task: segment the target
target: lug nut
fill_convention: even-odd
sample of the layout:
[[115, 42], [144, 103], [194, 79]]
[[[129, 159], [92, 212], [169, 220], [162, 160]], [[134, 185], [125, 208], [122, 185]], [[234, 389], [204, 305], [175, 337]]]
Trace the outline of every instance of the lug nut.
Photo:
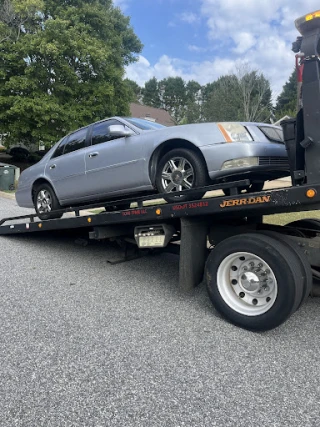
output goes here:
[[245, 293], [243, 292], [242, 291], [239, 295], [240, 298], [244, 298], [245, 297]]

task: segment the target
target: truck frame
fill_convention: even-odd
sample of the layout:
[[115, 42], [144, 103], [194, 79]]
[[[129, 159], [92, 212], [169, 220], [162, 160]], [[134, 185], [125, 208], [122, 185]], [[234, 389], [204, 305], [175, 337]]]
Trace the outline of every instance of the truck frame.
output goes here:
[[[320, 221], [311, 218], [294, 222], [285, 226], [276, 226], [263, 223], [263, 216], [280, 213], [316, 210], [320, 209], [320, 11], [296, 19], [296, 26], [301, 35], [293, 45], [293, 49], [299, 56], [303, 71], [300, 107], [296, 118], [282, 122], [285, 142], [288, 154], [292, 186], [253, 193], [241, 193], [239, 189], [250, 184], [249, 179], [189, 190], [187, 198], [193, 201], [181, 201], [159, 204], [158, 199], [166, 195], [157, 195], [132, 199], [124, 199], [62, 209], [62, 213], [74, 213], [74, 215], [45, 221], [39, 220], [35, 214], [0, 219], [0, 235], [10, 235], [57, 230], [79, 229], [87, 232], [90, 239], [112, 239], [125, 244], [127, 249], [136, 249], [135, 257], [141, 251], [169, 251], [179, 254], [179, 287], [184, 292], [189, 292], [204, 279], [213, 305], [227, 320], [240, 327], [254, 331], [265, 331], [279, 326], [293, 314], [313, 291], [315, 282], [320, 281]], [[229, 189], [230, 195], [199, 198], [204, 191], [218, 190]], [[80, 215], [80, 211], [105, 207], [105, 213]], [[110, 210], [109, 206], [119, 206], [133, 202], [137, 204], [137, 208]], [[185, 192], [175, 194], [182, 200]], [[132, 255], [124, 259], [132, 259]]]

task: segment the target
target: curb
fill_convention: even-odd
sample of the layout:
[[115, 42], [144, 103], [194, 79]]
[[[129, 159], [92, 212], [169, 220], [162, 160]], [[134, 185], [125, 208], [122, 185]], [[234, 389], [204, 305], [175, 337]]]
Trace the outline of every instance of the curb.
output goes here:
[[4, 198], [15, 200], [15, 195], [10, 193], [5, 193], [7, 192], [0, 191], [0, 196]]

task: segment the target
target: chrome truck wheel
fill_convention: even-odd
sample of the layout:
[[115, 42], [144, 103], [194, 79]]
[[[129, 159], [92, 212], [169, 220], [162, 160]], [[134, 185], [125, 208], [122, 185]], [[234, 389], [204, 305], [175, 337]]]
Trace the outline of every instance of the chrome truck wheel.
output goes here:
[[217, 271], [217, 284], [219, 292], [226, 303], [235, 311], [244, 315], [251, 316], [256, 316], [265, 313], [271, 308], [275, 301], [278, 293], [278, 287], [276, 278], [274, 273], [268, 264], [261, 258], [249, 252], [236, 252], [225, 258], [220, 265]]
[[247, 233], [228, 238], [217, 245], [211, 252], [206, 263], [205, 274], [209, 296], [216, 310], [232, 323], [249, 330], [262, 331], [268, 330], [276, 327], [283, 323], [299, 306], [304, 296], [304, 279], [300, 259], [295, 250], [285, 243], [272, 237], [256, 233]]

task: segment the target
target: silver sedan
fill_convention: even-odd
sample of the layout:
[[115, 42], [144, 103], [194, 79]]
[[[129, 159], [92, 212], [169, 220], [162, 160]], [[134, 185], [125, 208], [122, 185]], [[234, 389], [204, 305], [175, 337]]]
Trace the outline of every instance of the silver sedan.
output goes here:
[[[16, 195], [17, 204], [23, 207], [34, 207], [41, 220], [62, 216], [55, 212], [62, 207], [127, 196], [131, 194], [158, 192], [167, 194], [166, 200], [177, 200], [174, 193], [214, 183], [225, 182], [238, 179], [249, 178], [252, 184], [243, 191], [260, 191], [265, 181], [289, 175], [288, 159], [280, 127], [261, 123], [241, 123], [237, 122], [207, 123], [167, 127], [144, 119], [114, 117], [91, 124], [69, 134], [63, 138], [36, 164], [27, 169], [21, 174]], [[186, 193], [179, 200], [187, 200], [190, 196]]]

